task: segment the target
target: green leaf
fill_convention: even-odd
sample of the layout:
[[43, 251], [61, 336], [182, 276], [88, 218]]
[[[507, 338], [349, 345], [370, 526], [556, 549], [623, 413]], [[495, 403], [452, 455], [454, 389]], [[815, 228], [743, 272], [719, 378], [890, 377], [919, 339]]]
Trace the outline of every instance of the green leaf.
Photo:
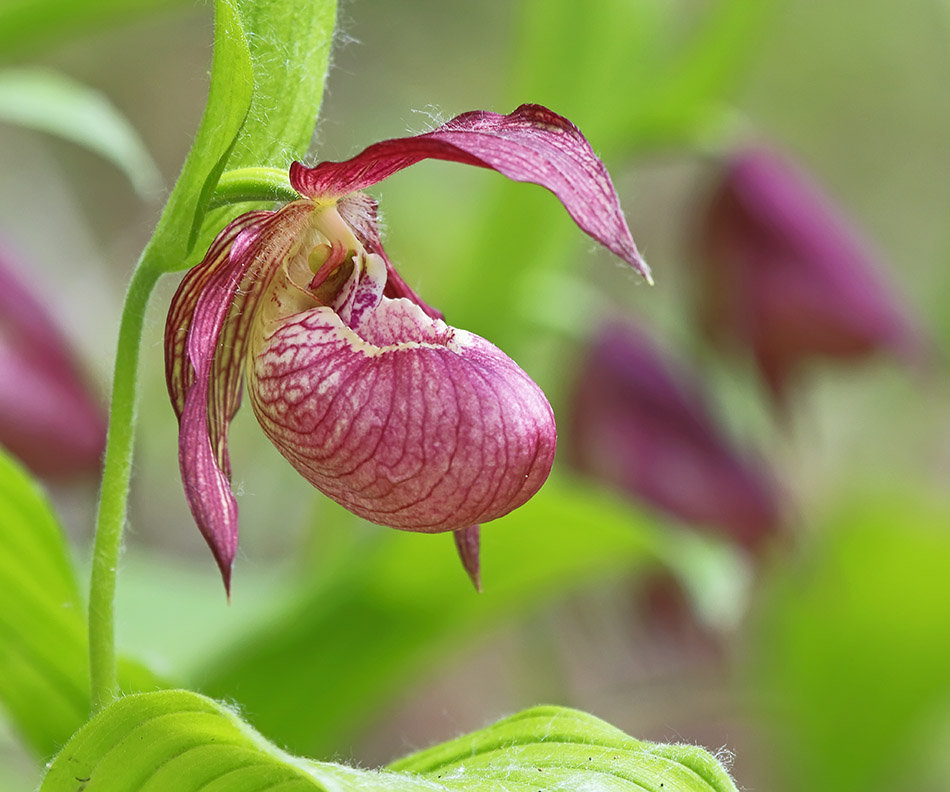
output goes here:
[[[198, 264], [214, 237], [230, 221], [246, 211], [269, 207], [274, 201], [237, 203], [210, 208], [223, 202], [214, 194], [222, 172], [262, 167], [277, 167], [287, 171], [292, 160], [303, 158], [311, 141], [322, 98], [336, 18], [336, 0], [318, 0], [302, 3], [297, 0], [218, 0], [216, 7], [216, 47], [208, 105], [193, 149], [169, 203], [170, 220], [163, 217], [155, 236], [163, 271], [181, 270]], [[180, 234], [187, 228], [187, 239]]]
[[203, 220], [216, 184], [235, 145], [251, 106], [254, 78], [247, 38], [233, 0], [215, 0], [215, 42], [208, 99], [194, 142], [143, 258], [150, 266], [164, 272], [182, 268]]
[[924, 783], [928, 773], [945, 764], [948, 743], [928, 757], [940, 719], [950, 719], [950, 641], [948, 606], [950, 602], [950, 503], [922, 490], [899, 492], [890, 484], [860, 494], [812, 533], [816, 543], [795, 563], [785, 562], [759, 603], [759, 621], [754, 636], [758, 648], [751, 674], [742, 674], [754, 683], [756, 699], [769, 703], [772, 744], [771, 761], [788, 789], [833, 789], [837, 792], [873, 792], [898, 789], [939, 789]]
[[533, 707], [499, 722], [490, 727], [406, 757], [391, 764], [387, 769], [422, 776], [453, 789], [541, 788], [572, 790], [622, 789], [721, 792], [736, 790], [733, 782], [720, 763], [709, 753], [698, 746], [677, 744], [659, 744], [636, 740], [602, 720], [580, 711], [554, 706]]
[[702, 143], [704, 138], [719, 132], [715, 128], [727, 114], [724, 103], [744, 75], [748, 62], [759, 42], [774, 5], [773, 0], [718, 0], [708, 11], [698, 30], [659, 72], [659, 78], [651, 83], [652, 90], [642, 106], [630, 114], [631, 130], [641, 143], [664, 146], [686, 143]]
[[0, 71], [0, 121], [17, 124], [56, 135], [89, 149], [111, 162], [123, 172], [139, 194], [147, 196], [160, 188], [161, 180], [157, 167], [135, 130], [103, 94], [50, 70], [22, 68]]
[[385, 770], [371, 771], [297, 758], [279, 750], [225, 706], [195, 693], [179, 690], [129, 696], [111, 705], [73, 736], [50, 767], [40, 792], [141, 792], [173, 789], [179, 792], [263, 792], [267, 790], [345, 792], [466, 792], [549, 789], [672, 792], [736, 792], [729, 775], [710, 754], [694, 746], [660, 745], [635, 740], [598, 719], [576, 711], [553, 707], [534, 708], [474, 733], [401, 760]]
[[157, 10], [192, 4], [183, 0], [94, 0], [4, 0], [0, 5], [0, 58], [10, 58], [25, 54], [34, 55], [38, 47], [60, 39], [73, 37], [82, 32], [100, 30], [104, 25], [144, 15]]
[[76, 579], [58, 523], [37, 484], [5, 454], [0, 452], [0, 701], [26, 742], [40, 756], [50, 756], [87, 717], [89, 703], [84, 617]]
[[[85, 614], [67, 547], [57, 521], [43, 493], [27, 473], [0, 450], [0, 702], [23, 739], [38, 757], [47, 758], [86, 720], [90, 704], [87, 637]], [[145, 690], [157, 688], [156, 678], [144, 667], [128, 660], [120, 663], [120, 679], [124, 690]]]
[[[492, 626], [508, 623], [557, 595], [565, 596], [574, 588], [630, 571], [638, 562], [654, 562], [665, 550], [660, 536], [624, 503], [588, 489], [552, 479], [534, 499], [506, 517], [482, 528], [483, 594], [476, 594], [458, 564], [451, 536], [420, 535], [367, 526], [338, 507], [326, 506], [319, 532], [345, 543], [347, 537], [357, 537], [331, 558], [325, 552], [305, 574], [311, 585], [264, 625], [227, 647], [193, 678], [210, 694], [240, 701], [269, 735], [295, 750], [330, 757], [392, 697]], [[287, 718], [288, 709], [320, 708], [321, 718]]]
[[270, 166], [288, 169], [291, 161], [305, 156], [311, 142], [322, 99], [336, 19], [336, 0], [235, 0], [246, 35], [253, 68], [254, 88], [252, 104], [238, 143], [227, 164], [229, 170], [248, 167]]

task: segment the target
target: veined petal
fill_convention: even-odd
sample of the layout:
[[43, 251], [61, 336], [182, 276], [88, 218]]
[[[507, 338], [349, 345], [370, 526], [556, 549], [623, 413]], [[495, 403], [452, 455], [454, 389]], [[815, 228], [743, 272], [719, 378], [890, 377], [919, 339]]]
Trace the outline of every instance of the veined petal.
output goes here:
[[[528, 500], [542, 485], [552, 466], [556, 440], [553, 413], [541, 390], [514, 362], [485, 340], [432, 319], [409, 300], [384, 298], [356, 329], [347, 327], [330, 307], [318, 307], [272, 323], [253, 336], [248, 378], [252, 405], [264, 431], [295, 468], [317, 488], [358, 515], [382, 525], [421, 532], [470, 531], [471, 525], [500, 517]], [[469, 572], [477, 557], [477, 542], [469, 542]]]
[[464, 113], [429, 133], [388, 140], [372, 145], [351, 159], [340, 162], [324, 162], [311, 169], [294, 162], [290, 170], [291, 185], [301, 194], [319, 200], [334, 199], [370, 186], [424, 159], [448, 160], [495, 170], [513, 180], [538, 184], [554, 193], [581, 229], [629, 263], [649, 281], [650, 270], [638, 252], [620, 207], [618, 198], [606, 168], [575, 125], [567, 119], [540, 105], [524, 104], [508, 115], [479, 111]]
[[165, 330], [165, 351], [166, 383], [176, 415], [180, 420], [187, 394], [195, 382], [194, 369], [186, 358], [186, 347], [197, 303], [203, 291], [222, 268], [233, 268], [230, 258], [232, 247], [237, 236], [246, 229], [255, 227], [273, 212], [246, 213], [228, 225], [216, 238], [202, 262], [188, 271], [181, 282], [171, 302]]
[[275, 212], [254, 212], [238, 218], [217, 237], [203, 262], [187, 274], [173, 299], [166, 328], [166, 377], [171, 398], [180, 422], [179, 458], [186, 497], [193, 515], [213, 553], [228, 587], [237, 540], [237, 505], [230, 487], [230, 465], [227, 450], [227, 429], [240, 403], [244, 360], [254, 310], [272, 274], [297, 242], [299, 228], [314, 206], [308, 201], [292, 203]]

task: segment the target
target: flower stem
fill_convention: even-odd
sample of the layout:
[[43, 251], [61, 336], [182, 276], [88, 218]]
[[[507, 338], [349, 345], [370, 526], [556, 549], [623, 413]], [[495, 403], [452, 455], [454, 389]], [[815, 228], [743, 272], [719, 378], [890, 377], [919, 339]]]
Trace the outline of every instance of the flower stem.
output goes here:
[[[156, 283], [163, 272], [169, 270], [170, 249], [168, 229], [175, 225], [163, 215], [155, 234], [143, 252], [127, 291], [120, 324], [113, 382], [108, 434], [94, 540], [88, 615], [91, 704], [93, 715], [119, 696], [115, 642], [115, 600], [117, 569], [126, 517], [133, 451], [139, 359], [146, 305]], [[286, 172], [268, 168], [247, 168], [224, 173], [207, 208], [245, 201], [272, 201], [300, 197], [290, 188]], [[186, 248], [178, 250], [184, 257]]]
[[288, 202], [299, 199], [300, 195], [290, 186], [287, 170], [267, 167], [248, 167], [225, 172], [221, 176], [209, 204], [212, 208], [218, 206], [249, 201], [273, 201]]
[[149, 252], [154, 246], [148, 245], [133, 274], [126, 296], [120, 324], [114, 372], [108, 436], [94, 542], [89, 601], [89, 648], [92, 712], [96, 713], [119, 696], [115, 645], [115, 626], [114, 609], [117, 569], [126, 515], [133, 448], [138, 364], [146, 305], [161, 272], [159, 267], [151, 266]]

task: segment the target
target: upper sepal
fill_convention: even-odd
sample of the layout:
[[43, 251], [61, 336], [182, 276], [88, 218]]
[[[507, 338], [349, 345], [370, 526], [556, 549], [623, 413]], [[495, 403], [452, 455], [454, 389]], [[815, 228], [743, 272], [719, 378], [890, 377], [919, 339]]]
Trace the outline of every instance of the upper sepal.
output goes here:
[[538, 184], [554, 193], [580, 228], [637, 269], [647, 280], [652, 282], [649, 268], [638, 252], [620, 207], [619, 199], [603, 162], [595, 155], [588, 142], [571, 121], [540, 105], [523, 104], [508, 116], [486, 111], [468, 111], [428, 133], [376, 143], [351, 159], [340, 162], [322, 162], [312, 169], [293, 162], [290, 171], [291, 184], [300, 194], [319, 200], [334, 199], [376, 184], [403, 169], [425, 159], [447, 160], [492, 169], [516, 181]]

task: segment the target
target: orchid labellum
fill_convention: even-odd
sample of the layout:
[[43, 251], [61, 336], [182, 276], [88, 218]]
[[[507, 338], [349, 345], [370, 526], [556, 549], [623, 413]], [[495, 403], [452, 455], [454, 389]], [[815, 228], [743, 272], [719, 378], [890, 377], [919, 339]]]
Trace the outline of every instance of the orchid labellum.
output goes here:
[[228, 425], [239, 405], [244, 375], [257, 420], [279, 451], [314, 486], [359, 516], [381, 525], [421, 532], [454, 531], [464, 565], [478, 584], [478, 524], [501, 516], [526, 502], [544, 483], [553, 462], [557, 434], [552, 411], [542, 391], [509, 357], [483, 338], [449, 326], [404, 283], [387, 258], [376, 226], [376, 202], [360, 191], [423, 159], [442, 159], [493, 169], [512, 179], [538, 184], [555, 193], [580, 228], [649, 277], [628, 229], [607, 171], [573, 123], [544, 108], [525, 104], [509, 115], [470, 111], [425, 134], [377, 143], [346, 162], [324, 162], [311, 169], [294, 162], [289, 181], [301, 197], [277, 210], [245, 213], [220, 232], [201, 264], [187, 273], [172, 302], [166, 329], [166, 369], [169, 392], [180, 423], [180, 466], [188, 503], [228, 585], [237, 543], [237, 506], [229, 484]]

